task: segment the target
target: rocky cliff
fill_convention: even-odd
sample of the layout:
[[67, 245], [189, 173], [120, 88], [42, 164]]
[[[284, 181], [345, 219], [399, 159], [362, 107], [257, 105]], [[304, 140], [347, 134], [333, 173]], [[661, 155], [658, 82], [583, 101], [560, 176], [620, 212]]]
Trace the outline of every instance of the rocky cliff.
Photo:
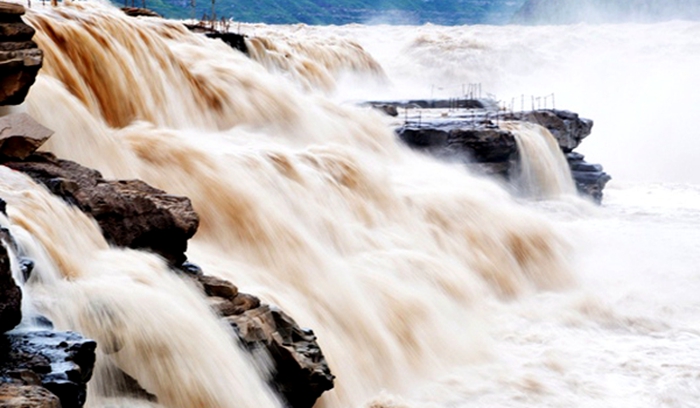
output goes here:
[[32, 40], [35, 30], [23, 22], [21, 18], [25, 11], [21, 5], [10, 3], [0, 2], [0, 105], [16, 105], [23, 101], [38, 72], [42, 65], [42, 52]]

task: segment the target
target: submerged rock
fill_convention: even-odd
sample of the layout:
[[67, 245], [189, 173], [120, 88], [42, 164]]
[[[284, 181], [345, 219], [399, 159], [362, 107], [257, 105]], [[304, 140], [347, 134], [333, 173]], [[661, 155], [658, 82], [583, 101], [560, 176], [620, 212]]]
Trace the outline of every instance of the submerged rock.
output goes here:
[[0, 2], [0, 105], [16, 105], [22, 103], [35, 79], [43, 61], [43, 53], [31, 39], [35, 33], [34, 29], [24, 23], [21, 18], [25, 11], [24, 7], [15, 3]]
[[171, 264], [177, 266], [182, 264], [186, 259], [187, 240], [193, 236], [200, 222], [188, 198], [168, 194], [139, 180], [105, 180], [99, 172], [70, 161], [58, 159], [50, 153], [37, 153], [21, 161], [5, 161], [4, 165], [28, 175], [37, 182], [46, 186], [50, 191], [94, 218], [100, 226], [105, 237], [112, 244], [129, 248], [150, 250], [163, 257]]

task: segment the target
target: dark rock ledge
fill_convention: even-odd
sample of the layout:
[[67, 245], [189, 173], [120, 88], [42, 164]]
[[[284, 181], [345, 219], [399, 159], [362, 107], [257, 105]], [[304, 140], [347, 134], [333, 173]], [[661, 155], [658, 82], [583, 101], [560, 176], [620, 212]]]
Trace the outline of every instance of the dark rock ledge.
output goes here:
[[[538, 124], [548, 129], [556, 139], [569, 164], [571, 172], [579, 193], [598, 203], [602, 201], [604, 187], [611, 178], [603, 169], [601, 165], [587, 163], [582, 155], [573, 151], [592, 132], [593, 120], [579, 117], [577, 113], [564, 110], [539, 110], [523, 112], [499, 112], [494, 101], [462, 99], [464, 100], [426, 100], [370, 102], [366, 104], [405, 121], [395, 129], [398, 136], [404, 143], [413, 148], [443, 159], [462, 161], [468, 166], [486, 174], [500, 176], [507, 180], [514, 174], [519, 156], [514, 135], [498, 126], [500, 121], [520, 120]], [[432, 109], [447, 109], [457, 114], [443, 118], [434, 114], [430, 118], [412, 113], [403, 117], [398, 112], [398, 108], [418, 109], [428, 113]]]

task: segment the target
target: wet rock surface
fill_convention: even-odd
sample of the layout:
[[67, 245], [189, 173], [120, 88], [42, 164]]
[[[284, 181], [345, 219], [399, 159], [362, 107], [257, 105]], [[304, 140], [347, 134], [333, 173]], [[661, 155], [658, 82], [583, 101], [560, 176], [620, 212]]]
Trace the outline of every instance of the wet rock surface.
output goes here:
[[[463, 123], [453, 121], [437, 123], [428, 122], [419, 126], [412, 124], [407, 124], [396, 129], [396, 133], [403, 142], [414, 148], [444, 159], [461, 161], [486, 174], [497, 174], [507, 178], [517, 152], [515, 137], [508, 131], [500, 129], [490, 122], [465, 127]], [[475, 162], [479, 166], [474, 166]]]
[[232, 33], [211, 32], [206, 34], [207, 37], [214, 39], [220, 39], [232, 48], [237, 50], [247, 55], [250, 55], [245, 41], [245, 36], [240, 34]]
[[133, 17], [153, 17], [162, 18], [162, 16], [156, 12], [152, 10], [146, 8], [132, 7], [122, 7], [121, 10], [127, 15]]
[[42, 65], [43, 59], [42, 51], [38, 49], [37, 45], [31, 40], [35, 32], [34, 29], [24, 23], [21, 17], [25, 11], [23, 6], [13, 3], [0, 2], [0, 105], [16, 105], [22, 103], [35, 79], [38, 72]]
[[261, 303], [257, 297], [239, 292], [235, 285], [225, 280], [201, 274], [188, 274], [209, 298], [211, 307], [233, 328], [243, 347], [254, 355], [258, 355], [262, 352], [271, 358], [273, 370], [270, 384], [286, 402], [286, 406], [296, 408], [311, 408], [322, 393], [333, 388], [334, 378], [319, 346], [312, 330], [302, 328], [289, 316], [276, 307]]
[[590, 197], [597, 203], [601, 203], [603, 196], [603, 190], [606, 184], [611, 180], [611, 176], [604, 172], [602, 165], [587, 163], [584, 159], [584, 155], [574, 152], [566, 154], [566, 158], [572, 171], [572, 175], [579, 192]]
[[[82, 407], [86, 397], [86, 385], [91, 377], [95, 358], [96, 343], [72, 332], [60, 332], [49, 330], [29, 331], [11, 332], [0, 335], [0, 382], [18, 386], [43, 387], [59, 399], [62, 407]], [[0, 402], [5, 395], [0, 393]], [[39, 391], [40, 396], [47, 394]], [[9, 387], [16, 391], [16, 387]], [[52, 401], [49, 395], [48, 401]]]
[[186, 259], [187, 240], [193, 236], [199, 224], [199, 220], [188, 198], [168, 194], [164, 191], [154, 188], [139, 180], [105, 180], [99, 172], [70, 161], [58, 159], [50, 153], [37, 153], [21, 161], [17, 160], [5, 161], [4, 165], [29, 176], [37, 182], [47, 187], [50, 191], [94, 218], [100, 226], [106, 239], [114, 245], [125, 247], [150, 250], [163, 257], [174, 266], [181, 265]]

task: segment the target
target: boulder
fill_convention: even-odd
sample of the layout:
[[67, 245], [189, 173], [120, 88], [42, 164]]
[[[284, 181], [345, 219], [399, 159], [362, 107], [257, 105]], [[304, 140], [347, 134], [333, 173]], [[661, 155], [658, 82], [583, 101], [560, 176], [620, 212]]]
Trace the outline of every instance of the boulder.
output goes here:
[[24, 159], [36, 151], [53, 133], [53, 131], [36, 122], [32, 117], [25, 113], [16, 113], [3, 116], [0, 116], [0, 155], [9, 158]]
[[107, 241], [117, 246], [150, 250], [163, 257], [172, 265], [177, 266], [182, 264], [186, 259], [187, 240], [193, 236], [200, 222], [188, 198], [168, 194], [139, 180], [105, 180], [99, 172], [70, 161], [58, 159], [50, 153], [37, 153], [21, 161], [17, 160], [5, 161], [4, 165], [26, 174], [39, 183], [47, 187], [50, 191], [94, 218], [100, 226]]
[[0, 2], [0, 105], [14, 105], [22, 103], [35, 79], [43, 61], [43, 53], [31, 39], [35, 33], [34, 29], [24, 23], [21, 18], [25, 11], [21, 5], [13, 3]]
[[[92, 375], [95, 358], [96, 342], [85, 339], [76, 333], [48, 330], [38, 330], [6, 333], [0, 336], [0, 382], [35, 387], [40, 386], [54, 394], [62, 407], [82, 407], [86, 398], [86, 385]], [[12, 395], [22, 389], [13, 388], [7, 391]], [[35, 405], [39, 407], [49, 407], [53, 405]], [[0, 401], [5, 397], [0, 392]], [[42, 391], [36, 391], [42, 395], [46, 394]], [[49, 398], [47, 404], [53, 400]]]

